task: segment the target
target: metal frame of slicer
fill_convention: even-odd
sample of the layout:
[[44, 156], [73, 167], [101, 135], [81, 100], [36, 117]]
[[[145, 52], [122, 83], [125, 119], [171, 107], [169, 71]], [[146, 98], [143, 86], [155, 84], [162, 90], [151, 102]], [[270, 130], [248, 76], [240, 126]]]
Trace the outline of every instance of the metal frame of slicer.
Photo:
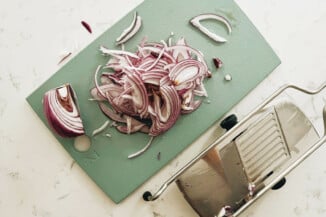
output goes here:
[[[156, 193], [145, 192], [143, 198], [147, 201], [152, 201], [160, 197], [171, 183], [176, 182], [187, 201], [198, 214], [203, 217], [217, 217], [238, 216], [247, 208], [271, 188], [280, 188], [285, 182], [284, 177], [323, 144], [326, 140], [326, 134], [320, 137], [314, 127], [306, 116], [297, 106], [290, 102], [280, 102], [273, 105], [273, 100], [289, 88], [310, 95], [319, 94], [326, 86], [325, 82], [321, 87], [315, 90], [307, 90], [294, 85], [287, 85], [280, 88], [242, 120], [238, 122], [236, 116], [232, 115], [223, 120], [220, 125], [227, 130], [222, 136], [218, 138], [166, 181]], [[324, 131], [326, 131], [326, 104], [323, 109]]]

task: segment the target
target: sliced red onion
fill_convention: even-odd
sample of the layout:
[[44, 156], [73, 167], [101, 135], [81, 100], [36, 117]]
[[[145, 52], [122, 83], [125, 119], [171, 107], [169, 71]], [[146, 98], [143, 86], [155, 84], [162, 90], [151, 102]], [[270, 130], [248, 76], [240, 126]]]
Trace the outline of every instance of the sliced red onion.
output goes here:
[[126, 125], [119, 125], [116, 127], [118, 131], [123, 132], [121, 133], [129, 134], [134, 133], [139, 131], [144, 132], [148, 132], [149, 130], [148, 126], [147, 126], [143, 123], [140, 122], [135, 119], [128, 116], [126, 119]]
[[140, 43], [136, 52], [134, 53], [122, 50], [110, 50], [101, 46], [102, 53], [108, 55], [110, 59], [103, 68], [107, 68], [109, 72], [100, 73], [101, 66], [96, 70], [95, 77], [95, 86], [91, 91], [91, 95], [98, 102], [102, 112], [117, 123], [115, 127], [121, 132], [128, 134], [136, 132], [143, 132], [148, 134], [153, 137], [160, 135], [170, 129], [175, 123], [181, 114], [187, 114], [192, 112], [200, 106], [202, 101], [198, 96], [208, 96], [203, 83], [204, 79], [211, 75], [202, 53], [196, 49], [189, 47], [183, 37], [173, 45], [162, 42], [158, 43], [154, 42], [149, 43], [144, 40]]
[[201, 82], [193, 91], [195, 95], [199, 96], [203, 96], [207, 97], [208, 95], [206, 90], [203, 84]]
[[149, 71], [150, 70], [157, 65], [157, 63], [161, 60], [161, 56], [162, 57], [164, 53], [164, 49], [161, 49], [161, 50], [158, 56], [154, 62], [148, 67], [144, 70], [147, 71]]
[[100, 51], [104, 54], [115, 56], [115, 55], [117, 56], [121, 55], [125, 55], [138, 59], [136, 58], [140, 58], [138, 56], [132, 53], [126, 51], [120, 50], [111, 50], [107, 48], [106, 48], [103, 46], [101, 46], [100, 49]]
[[178, 90], [179, 89], [183, 89], [179, 87], [186, 83], [190, 83], [194, 82], [198, 78], [205, 77], [205, 67], [202, 63], [195, 60], [189, 59], [180, 62], [175, 65], [171, 70], [169, 74], [169, 76], [172, 81]]
[[92, 33], [92, 30], [90, 25], [85, 21], [81, 21], [82, 26], [90, 33]]
[[194, 97], [195, 93], [191, 90], [187, 90], [182, 96], [182, 100], [183, 98], [181, 105], [182, 110], [181, 111], [182, 114], [187, 114], [192, 112], [198, 108], [201, 105], [202, 101], [203, 100], [194, 100]]
[[[178, 60], [178, 62], [185, 59], [190, 59], [191, 57], [191, 52], [190, 54], [189, 50], [185, 49], [175, 49], [173, 53], [173, 57]], [[187, 44], [185, 38], [184, 39], [183, 37], [179, 39], [176, 43], [176, 45], [178, 45], [185, 46], [186, 48]]]
[[104, 130], [109, 126], [110, 121], [106, 120], [108, 121], [105, 121], [103, 125], [93, 131], [92, 136], [94, 136], [100, 133]]
[[70, 52], [68, 53], [62, 57], [58, 63], [58, 65], [65, 61], [65, 60], [69, 58], [70, 55], [71, 57], [72, 53], [73, 52]]
[[[94, 80], [96, 89], [97, 87], [98, 93], [99, 95], [104, 98], [106, 97], [105, 93], [103, 92], [99, 86], [97, 79], [97, 76], [102, 66], [100, 65], [99, 65], [96, 70], [94, 74]], [[92, 95], [94, 96], [93, 93]]]
[[144, 132], [148, 132], [149, 130], [148, 126], [145, 125], [145, 123], [143, 123], [127, 115], [120, 115], [116, 112], [107, 106], [103, 103], [99, 103], [100, 108], [104, 114], [108, 116], [111, 119], [119, 123], [124, 123], [127, 125], [117, 125], [116, 127], [120, 132], [128, 134], [133, 133], [139, 131]]
[[126, 83], [128, 83], [130, 85], [132, 90], [130, 94], [131, 99], [135, 108], [137, 113], [139, 114], [141, 118], [144, 117], [147, 112], [148, 100], [148, 96], [146, 88], [140, 77], [141, 76], [136, 73], [128, 73], [126, 79]]
[[160, 81], [163, 77], [167, 76], [166, 72], [156, 71], [158, 72], [148, 71], [150, 72], [143, 73], [141, 76], [141, 78], [145, 84], [152, 84], [158, 86], [160, 85]]
[[181, 113], [183, 114], [187, 114], [191, 113], [197, 109], [202, 104], [202, 100], [197, 100], [190, 102], [189, 105], [182, 104], [182, 105], [181, 109], [182, 107]]
[[49, 124], [54, 131], [59, 135], [63, 137], [74, 137], [85, 134], [84, 129], [82, 121], [80, 117], [80, 112], [78, 107], [77, 102], [76, 96], [70, 84], [65, 84], [65, 85], [52, 89], [45, 93], [43, 97], [43, 108], [45, 116]]
[[117, 122], [120, 122], [125, 123], [125, 119], [123, 118], [114, 110], [105, 105], [104, 103], [100, 102], [99, 105], [100, 108], [103, 113], [108, 117], [113, 120]]
[[202, 14], [195, 17], [190, 20], [190, 22], [193, 26], [197, 28], [206, 35], [210, 38], [217, 42], [221, 42], [222, 43], [227, 41], [226, 39], [212, 32], [201, 24], [200, 21], [207, 20], [214, 20], [223, 23], [227, 28], [229, 34], [231, 34], [232, 30], [232, 28], [230, 22], [224, 17], [218, 14], [206, 13], [207, 14]]
[[223, 65], [223, 63], [219, 58], [215, 57], [214, 59], [213, 57], [213, 62], [216, 68], [218, 69], [222, 67]]
[[[167, 48], [168, 51], [172, 52], [181, 53], [187, 52], [188, 53], [196, 55], [196, 60], [198, 60], [200, 62], [204, 63], [205, 69], [205, 70], [208, 74], [208, 68], [205, 62], [205, 60], [203, 54], [199, 51], [186, 45], [175, 45]], [[195, 59], [190, 56], [188, 59]], [[177, 52], [176, 51], [177, 49]]]
[[136, 157], [142, 154], [151, 146], [153, 141], [155, 137], [152, 136], [147, 144], [140, 150], [134, 153], [129, 155], [128, 158], [129, 159], [135, 158]]
[[122, 32], [120, 36], [116, 39], [117, 45], [123, 44], [124, 43], [134, 36], [140, 29], [142, 24], [141, 17], [135, 11], [133, 20], [130, 26]]

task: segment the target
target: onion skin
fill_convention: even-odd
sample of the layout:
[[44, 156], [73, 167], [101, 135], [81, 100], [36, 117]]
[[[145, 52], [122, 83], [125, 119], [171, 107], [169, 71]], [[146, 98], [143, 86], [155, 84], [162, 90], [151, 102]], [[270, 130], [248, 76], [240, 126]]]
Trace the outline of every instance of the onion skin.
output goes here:
[[213, 62], [216, 68], [217, 69], [221, 68], [223, 65], [223, 63], [219, 58], [215, 57], [214, 59], [213, 57]]
[[62, 137], [74, 137], [86, 134], [85, 133], [79, 110], [77, 103], [76, 96], [70, 84], [65, 84], [65, 85], [52, 89], [46, 92], [43, 97], [43, 110], [46, 118], [49, 125], [55, 133]]

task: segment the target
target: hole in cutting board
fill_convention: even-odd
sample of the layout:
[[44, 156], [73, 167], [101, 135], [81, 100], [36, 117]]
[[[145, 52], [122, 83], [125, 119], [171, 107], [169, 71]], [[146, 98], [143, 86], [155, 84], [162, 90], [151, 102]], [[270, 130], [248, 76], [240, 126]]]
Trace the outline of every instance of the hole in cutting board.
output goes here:
[[74, 143], [74, 147], [77, 151], [81, 152], [85, 152], [88, 151], [91, 145], [91, 141], [89, 137], [85, 135], [81, 135], [83, 136], [79, 136], [75, 138]]

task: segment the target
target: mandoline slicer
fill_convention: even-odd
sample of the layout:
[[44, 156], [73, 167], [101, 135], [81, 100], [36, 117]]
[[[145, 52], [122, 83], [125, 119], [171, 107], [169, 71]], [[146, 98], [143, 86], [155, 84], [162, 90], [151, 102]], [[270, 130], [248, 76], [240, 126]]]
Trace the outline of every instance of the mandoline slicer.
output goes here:
[[[227, 131], [167, 180], [155, 194], [146, 191], [142, 197], [148, 201], [157, 200], [171, 183], [176, 182], [186, 200], [201, 217], [237, 217], [254, 202], [270, 189], [276, 189], [282, 187], [286, 181], [284, 177], [323, 144], [326, 140], [325, 134], [320, 137], [311, 122], [295, 104], [287, 101], [275, 103], [275, 98], [289, 88], [310, 95], [316, 95], [326, 88], [326, 82], [321, 87], [315, 90], [307, 90], [294, 85], [287, 85], [279, 89], [249, 114], [242, 121], [238, 122], [236, 116], [232, 115], [223, 120], [220, 125]], [[326, 105], [323, 110], [324, 131], [326, 128]]]

